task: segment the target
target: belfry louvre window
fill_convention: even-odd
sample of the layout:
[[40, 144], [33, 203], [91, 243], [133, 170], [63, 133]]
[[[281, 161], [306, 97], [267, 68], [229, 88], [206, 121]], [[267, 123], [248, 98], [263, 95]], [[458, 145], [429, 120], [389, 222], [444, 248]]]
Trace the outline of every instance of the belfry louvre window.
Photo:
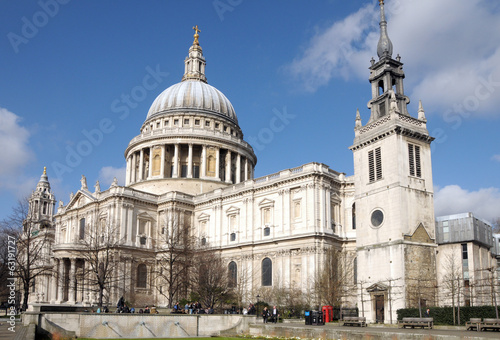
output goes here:
[[373, 150], [372, 150], [368, 152], [369, 174], [369, 181], [372, 182], [382, 179], [382, 174], [381, 153], [381, 149], [380, 147]]
[[409, 170], [410, 176], [422, 177], [421, 176], [421, 172], [420, 151], [420, 147], [416, 145], [410, 144], [408, 144], [409, 164]]

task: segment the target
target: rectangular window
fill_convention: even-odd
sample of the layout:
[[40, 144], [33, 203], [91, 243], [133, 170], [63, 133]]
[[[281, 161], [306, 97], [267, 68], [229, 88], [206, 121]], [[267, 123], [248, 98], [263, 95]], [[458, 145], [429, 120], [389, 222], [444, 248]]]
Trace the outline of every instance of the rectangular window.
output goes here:
[[369, 175], [369, 181], [372, 182], [382, 179], [381, 149], [380, 147], [370, 151], [368, 153]]
[[174, 125], [177, 126], [179, 125], [179, 120], [178, 119], [174, 119]]
[[410, 176], [412, 176], [421, 177], [421, 173], [420, 152], [420, 147], [416, 145], [410, 144], [408, 144], [409, 164], [409, 170]]
[[210, 121], [205, 121], [205, 125], [206, 127], [210, 127]]
[[200, 120], [199, 119], [195, 119], [195, 125], [198, 126], [200, 125]]
[[271, 213], [270, 208], [265, 208], [267, 209], [263, 209], [263, 219], [264, 225], [266, 225], [270, 224], [271, 218]]
[[199, 165], [193, 165], [193, 178], [200, 178], [199, 167]]
[[467, 260], [468, 259], [467, 244], [462, 244], [462, 258], [463, 260]]
[[189, 125], [189, 119], [184, 119], [184, 125]]
[[182, 164], [184, 165], [181, 165], [181, 176], [182, 178], [186, 178], [187, 176], [187, 172], [188, 166], [186, 164]]
[[85, 218], [81, 218], [83, 219], [80, 219], [80, 224], [79, 235], [79, 239], [82, 240], [84, 239], [85, 235]]

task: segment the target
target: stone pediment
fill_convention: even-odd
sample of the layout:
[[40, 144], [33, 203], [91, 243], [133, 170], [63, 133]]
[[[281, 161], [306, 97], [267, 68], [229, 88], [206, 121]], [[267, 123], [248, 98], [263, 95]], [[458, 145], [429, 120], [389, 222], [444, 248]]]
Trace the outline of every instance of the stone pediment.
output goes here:
[[411, 235], [410, 234], [404, 235], [404, 239], [409, 241], [423, 243], [434, 243], [434, 241], [430, 236], [425, 228], [421, 222]]
[[210, 219], [210, 215], [206, 214], [207, 213], [203, 213], [199, 215], [198, 218], [199, 221], [205, 221]]
[[274, 200], [271, 200], [266, 198], [262, 200], [261, 200], [258, 205], [260, 207], [274, 206]]
[[141, 212], [143, 213], [138, 213], [137, 216], [137, 218], [144, 219], [152, 219], [150, 215], [146, 212]]
[[239, 214], [240, 209], [234, 206], [229, 207], [226, 211], [226, 215], [230, 215]]
[[82, 190], [79, 190], [68, 203], [66, 207], [65, 206], [66, 210], [82, 207], [90, 203], [98, 201], [95, 197], [90, 194], [90, 192]]
[[388, 290], [388, 286], [384, 284], [380, 283], [376, 283], [366, 288], [367, 291], [370, 292], [384, 292]]

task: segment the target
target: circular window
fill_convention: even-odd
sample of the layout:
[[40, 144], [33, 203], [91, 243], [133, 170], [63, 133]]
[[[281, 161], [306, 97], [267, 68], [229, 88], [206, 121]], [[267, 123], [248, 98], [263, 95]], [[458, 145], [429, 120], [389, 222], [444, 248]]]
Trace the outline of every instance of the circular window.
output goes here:
[[374, 227], [378, 227], [382, 224], [384, 219], [384, 215], [382, 211], [378, 209], [376, 210], [374, 210], [371, 215], [371, 223]]

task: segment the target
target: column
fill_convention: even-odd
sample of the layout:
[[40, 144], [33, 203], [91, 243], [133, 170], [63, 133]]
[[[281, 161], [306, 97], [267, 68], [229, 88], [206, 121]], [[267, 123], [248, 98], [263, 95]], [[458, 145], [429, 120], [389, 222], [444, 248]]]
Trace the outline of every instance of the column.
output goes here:
[[173, 171], [172, 178], [178, 178], [178, 174], [179, 152], [179, 144], [175, 144], [174, 152], [173, 167]]
[[148, 172], [147, 176], [148, 179], [152, 177], [152, 171], [153, 165], [152, 167], [153, 153], [153, 147], [150, 147], [149, 150], [149, 155], [148, 168]]
[[193, 160], [192, 161], [193, 155], [193, 145], [191, 142], [188, 146], [188, 163], [187, 178], [192, 178], [192, 174]]
[[249, 179], [248, 166], [248, 158], [245, 158], [244, 165], [244, 179], [245, 181]]
[[117, 211], [119, 211], [118, 215], [120, 220], [120, 231], [119, 238], [121, 239], [125, 239], [125, 235], [127, 234], [127, 227], [126, 223], [127, 219], [126, 214], [126, 210], [124, 206], [123, 201], [121, 201], [118, 206]]
[[145, 178], [143, 178], [144, 172], [144, 151], [142, 148], [140, 151], [140, 156], [139, 163], [140, 161], [139, 168], [139, 181], [141, 181]]
[[219, 169], [220, 165], [220, 148], [216, 148], [216, 163], [215, 167], [216, 169], [215, 178], [218, 180], [220, 180], [220, 173]]
[[236, 160], [236, 183], [240, 183], [241, 181], [241, 156], [238, 152]]
[[226, 168], [225, 181], [228, 183], [232, 182], [231, 181], [231, 160], [231, 152], [232, 151], [228, 150], [226, 156], [226, 162], [225, 164]]
[[70, 304], [74, 304], [75, 302], [75, 289], [76, 259], [71, 257], [70, 262], [69, 282], [68, 297], [68, 303]]
[[202, 145], [202, 152], [200, 165], [201, 169], [201, 173], [200, 176], [201, 178], [205, 178], [206, 176], [206, 145]]
[[131, 161], [130, 157], [127, 157], [126, 163], [126, 180], [125, 185], [126, 185], [130, 184], [131, 176], [130, 177], [131, 171], [131, 167], [130, 165]]
[[132, 156], [132, 167], [131, 172], [132, 170], [131, 182], [134, 183], [136, 182], [136, 152], [134, 152]]
[[56, 282], [57, 288], [57, 296], [56, 303], [62, 303], [63, 297], [63, 289], [64, 283], [63, 285], [64, 275], [64, 263], [63, 259], [57, 259], [58, 263], [58, 277]]
[[127, 205], [126, 208], [128, 209], [127, 224], [127, 244], [132, 244], [132, 233], [133, 215], [133, 208], [131, 205]]
[[161, 147], [161, 161], [160, 172], [160, 176], [161, 178], [165, 178], [165, 158], [166, 146], [163, 144]]

